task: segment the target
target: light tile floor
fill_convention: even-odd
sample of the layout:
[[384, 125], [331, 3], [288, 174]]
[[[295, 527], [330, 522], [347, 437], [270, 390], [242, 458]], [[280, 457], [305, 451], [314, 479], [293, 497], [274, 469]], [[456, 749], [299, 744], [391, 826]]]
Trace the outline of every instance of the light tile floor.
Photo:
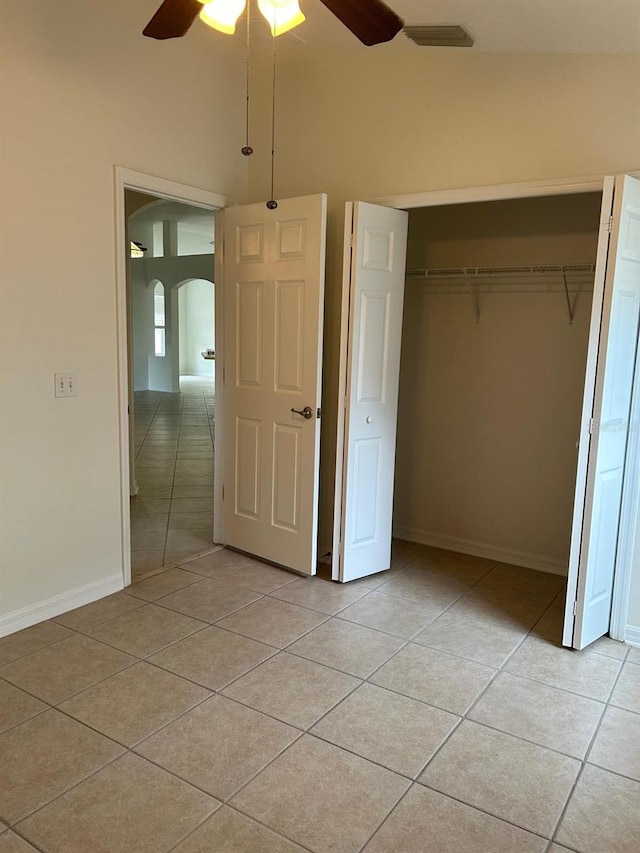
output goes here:
[[391, 571], [341, 587], [322, 578], [305, 579], [226, 550], [216, 550], [144, 579], [123, 592], [0, 640], [0, 853], [117, 853], [521, 853], [637, 853], [640, 834], [640, 652], [606, 638], [580, 653], [560, 648], [563, 583], [558, 577], [397, 541]]
[[213, 380], [192, 376], [180, 376], [180, 393], [145, 391], [135, 393], [135, 464], [139, 493], [131, 499], [132, 577], [138, 579], [164, 566], [173, 565], [182, 559], [212, 548], [213, 502], [213, 454], [215, 403]]

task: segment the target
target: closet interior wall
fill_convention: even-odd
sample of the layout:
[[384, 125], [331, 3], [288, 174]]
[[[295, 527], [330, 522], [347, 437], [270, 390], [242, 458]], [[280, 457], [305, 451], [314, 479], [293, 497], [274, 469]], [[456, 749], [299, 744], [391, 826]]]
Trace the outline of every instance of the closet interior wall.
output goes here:
[[[573, 319], [570, 323], [562, 275], [500, 276], [473, 279], [471, 293], [462, 279], [409, 275], [406, 280], [399, 399], [394, 515], [395, 536], [566, 575], [576, 472], [577, 451], [591, 306], [593, 275], [568, 277]], [[410, 211], [407, 270], [479, 267], [591, 264], [595, 262], [601, 193], [425, 208]], [[473, 295], [475, 286], [479, 319], [477, 323]]]

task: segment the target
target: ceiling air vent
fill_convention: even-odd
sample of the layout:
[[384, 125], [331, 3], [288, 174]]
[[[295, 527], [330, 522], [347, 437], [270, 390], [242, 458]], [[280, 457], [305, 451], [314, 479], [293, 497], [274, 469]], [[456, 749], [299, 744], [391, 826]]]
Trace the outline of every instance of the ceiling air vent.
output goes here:
[[460, 25], [410, 25], [403, 28], [406, 36], [419, 46], [464, 47], [471, 47], [474, 43], [473, 37]]

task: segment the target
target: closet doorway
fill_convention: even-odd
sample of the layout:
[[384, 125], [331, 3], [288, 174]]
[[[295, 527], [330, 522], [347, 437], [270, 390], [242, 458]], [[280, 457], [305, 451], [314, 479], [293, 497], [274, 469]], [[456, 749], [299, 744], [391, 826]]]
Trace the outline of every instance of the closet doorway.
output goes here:
[[[408, 540], [564, 575], [570, 565], [565, 645], [584, 646], [593, 627], [588, 624], [598, 605], [606, 625], [592, 639], [608, 630], [613, 571], [636, 354], [640, 283], [628, 226], [639, 184], [629, 177], [617, 181], [615, 208], [612, 178], [582, 186], [572, 195], [564, 185], [555, 196], [543, 186], [494, 188], [431, 195], [426, 210], [417, 210], [415, 198], [385, 199], [385, 205], [410, 208], [409, 246], [406, 282], [396, 283], [405, 299], [399, 398], [394, 531]], [[342, 314], [350, 319], [342, 355], [345, 397], [344, 441], [338, 434], [338, 475], [346, 506], [341, 508], [340, 533], [333, 578], [344, 580], [370, 573], [354, 548], [350, 525], [364, 513], [349, 496], [361, 471], [349, 458], [350, 417], [355, 408], [357, 362], [354, 336], [367, 337], [357, 327], [357, 277], [367, 265], [358, 246], [367, 205], [354, 205], [351, 303]], [[607, 434], [617, 417], [623, 434], [605, 469], [602, 464], [609, 439], [593, 428], [595, 422]], [[606, 585], [600, 565], [609, 561], [608, 595], [599, 594]], [[612, 501], [610, 484], [615, 478], [618, 492]], [[578, 617], [568, 610], [578, 598]], [[613, 222], [612, 250], [606, 256]], [[608, 501], [614, 512], [601, 513]]]
[[582, 406], [602, 193], [572, 195], [415, 209], [410, 211], [401, 355], [393, 526], [396, 537], [530, 568], [567, 575]]

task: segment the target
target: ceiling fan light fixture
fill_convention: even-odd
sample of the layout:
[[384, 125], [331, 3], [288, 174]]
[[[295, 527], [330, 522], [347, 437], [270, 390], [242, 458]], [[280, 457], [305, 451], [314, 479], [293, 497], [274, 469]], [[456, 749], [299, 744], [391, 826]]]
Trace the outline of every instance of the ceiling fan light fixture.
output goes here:
[[285, 33], [303, 23], [306, 19], [299, 6], [298, 0], [258, 0], [258, 6], [260, 11], [271, 27], [271, 32], [274, 37]]
[[235, 33], [236, 24], [246, 5], [246, 0], [213, 0], [204, 4], [199, 16], [201, 20], [209, 26], [223, 33], [231, 35]]

